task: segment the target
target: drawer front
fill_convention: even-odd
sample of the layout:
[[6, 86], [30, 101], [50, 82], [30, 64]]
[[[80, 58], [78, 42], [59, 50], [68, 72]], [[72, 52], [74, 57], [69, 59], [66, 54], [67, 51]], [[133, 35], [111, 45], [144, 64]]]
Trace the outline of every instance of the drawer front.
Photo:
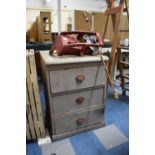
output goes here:
[[52, 97], [52, 101], [51, 110], [53, 114], [63, 113], [65, 112], [69, 112], [74, 110], [78, 110], [79, 109], [96, 105], [103, 105], [104, 99], [104, 87], [100, 88], [97, 88], [84, 91], [77, 92], [73, 93], [70, 93], [59, 96], [54, 96]]
[[54, 70], [49, 72], [50, 79], [51, 91], [52, 93], [56, 93], [61, 92], [68, 91], [85, 88], [96, 86], [103, 85], [106, 83], [106, 74], [103, 66], [96, 65], [96, 66], [83, 67], [68, 69], [58, 70]]
[[103, 109], [105, 108], [101, 107], [103, 108], [94, 109], [96, 110], [91, 110], [83, 112], [79, 112], [68, 114], [62, 117], [54, 117], [55, 134], [58, 134], [74, 130], [77, 130], [81, 128], [95, 124], [100, 123], [103, 121], [103, 114], [104, 110]]

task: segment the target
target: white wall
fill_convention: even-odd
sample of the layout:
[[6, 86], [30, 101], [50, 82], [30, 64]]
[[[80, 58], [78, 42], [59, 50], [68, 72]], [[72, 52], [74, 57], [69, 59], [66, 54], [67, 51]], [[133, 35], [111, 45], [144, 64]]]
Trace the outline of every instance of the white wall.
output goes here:
[[[107, 7], [106, 6], [105, 0], [61, 0], [61, 9], [64, 10], [64, 9], [69, 10], [88, 10], [101, 11], [105, 11], [103, 10]], [[57, 0], [52, 0], [48, 3], [44, 4], [43, 3], [44, 0], [26, 0], [26, 4], [27, 8], [44, 8], [57, 9]]]

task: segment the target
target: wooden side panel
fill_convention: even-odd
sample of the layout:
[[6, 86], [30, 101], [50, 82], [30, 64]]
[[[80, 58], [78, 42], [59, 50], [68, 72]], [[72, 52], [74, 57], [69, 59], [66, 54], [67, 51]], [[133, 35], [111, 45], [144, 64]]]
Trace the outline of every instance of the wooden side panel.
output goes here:
[[38, 35], [37, 28], [37, 24], [38, 23], [34, 22], [31, 27], [28, 31], [27, 34], [28, 40], [26, 40], [30, 42], [31, 41], [36, 41], [37, 43], [38, 39]]
[[[125, 30], [129, 30], [129, 21], [127, 16], [125, 16], [125, 17], [124, 21], [125, 19], [124, 24], [124, 28]], [[124, 39], [127, 38], [129, 38], [129, 32], [125, 32], [124, 35]]]
[[[75, 10], [75, 30], [82, 30], [89, 31], [89, 27], [88, 23], [86, 23], [82, 13], [82, 11]], [[91, 19], [91, 15], [89, 12], [88, 17], [89, 18]]]
[[[122, 15], [122, 16], [120, 24], [120, 30], [129, 30], [129, 25], [127, 15]], [[125, 38], [129, 38], [129, 32], [121, 32], [119, 33], [120, 41], [127, 39]]]
[[[99, 33], [102, 38], [103, 34], [105, 28], [106, 20], [107, 16], [103, 13], [94, 12], [94, 31]], [[105, 37], [107, 39], [109, 35], [109, 34], [107, 30]]]
[[[99, 33], [102, 38], [103, 35], [103, 31], [104, 33], [105, 26], [107, 15], [104, 14], [106, 13], [94, 12], [93, 11], [94, 15], [94, 31]], [[83, 11], [80, 11], [76, 10], [75, 13], [75, 30], [80, 30], [89, 31], [89, 28], [88, 23], [86, 23], [82, 14]], [[108, 24], [107, 29], [107, 31], [105, 37], [105, 39], [110, 39], [108, 40], [112, 41], [114, 37], [114, 34], [112, 24], [112, 18], [110, 15]], [[120, 29], [124, 30], [125, 29], [129, 29], [128, 19], [126, 15], [122, 15], [122, 17], [120, 25]], [[129, 33], [127, 32], [123, 32], [125, 33], [120, 33], [120, 40], [124, 40], [124, 39], [129, 37]], [[92, 14], [88, 13], [88, 16], [91, 20], [91, 15]]]
[[31, 136], [29, 126], [29, 125], [26, 117], [26, 136], [27, 140], [31, 140]]
[[36, 22], [37, 28], [38, 40], [39, 42], [41, 39], [41, 30], [40, 17], [38, 17], [40, 16], [36, 17]]
[[[108, 16], [104, 14], [106, 13], [94, 12], [93, 11], [94, 15], [94, 31], [99, 33], [102, 38], [105, 27], [107, 17]], [[76, 9], [75, 14], [75, 30], [82, 30], [89, 31], [89, 28], [88, 23], [86, 23], [82, 14], [83, 11], [77, 11]], [[107, 31], [105, 37], [105, 39], [109, 39], [112, 40], [113, 36], [113, 32], [112, 25], [111, 16], [108, 24], [108, 26]], [[91, 20], [91, 15], [92, 14], [88, 13], [88, 16]]]
[[[30, 103], [28, 95], [28, 93], [26, 93], [26, 106], [27, 104], [26, 108], [26, 112], [27, 120], [29, 127], [32, 139], [36, 139], [36, 135], [35, 130], [34, 123], [31, 111]], [[28, 134], [27, 132], [26, 134]]]
[[112, 42], [113, 38], [114, 38], [114, 34], [112, 22], [112, 16], [110, 16], [109, 19], [108, 27], [109, 37], [108, 39]]
[[[124, 18], [126, 18], [122, 15], [121, 21], [120, 24], [120, 30], [124, 30]], [[119, 35], [120, 41], [123, 40], [125, 32], [124, 34], [124, 32], [120, 32]]]
[[40, 134], [41, 132], [41, 137], [45, 136], [45, 131], [43, 123], [43, 116], [42, 111], [40, 98], [39, 93], [38, 83], [37, 80], [38, 82], [37, 77], [36, 66], [34, 56], [34, 54], [30, 56], [29, 59], [31, 72], [32, 76], [33, 86], [34, 95], [36, 107], [36, 110], [39, 123], [39, 128], [41, 129]]
[[51, 102], [51, 97], [50, 99], [51, 94], [50, 87], [50, 82], [48, 69], [43, 60], [41, 56], [41, 62], [42, 72], [42, 76], [44, 84], [45, 95], [46, 105], [47, 110], [46, 112], [47, 120], [46, 120], [49, 125], [48, 124], [50, 131], [50, 133], [54, 133], [54, 131], [53, 122], [51, 108], [52, 110], [52, 104], [50, 104]]
[[[94, 12], [93, 11], [94, 15], [94, 31], [98, 32], [101, 36], [103, 35], [105, 24], [106, 17], [104, 13]], [[89, 31], [89, 26], [87, 22], [86, 22], [82, 12], [84, 11], [75, 10], [75, 30], [80, 30]], [[91, 20], [92, 20], [92, 17], [90, 13], [87, 13], [88, 18]], [[107, 38], [108, 33], [106, 36]]]
[[[32, 111], [32, 114], [34, 122], [35, 130], [38, 138], [38, 135], [41, 136], [40, 133], [38, 126], [38, 121], [36, 108], [34, 96], [32, 85], [31, 78], [32, 76], [30, 72], [30, 66], [28, 65], [26, 66], [27, 70], [26, 68], [27, 72], [27, 76], [28, 74], [26, 81], [27, 79], [28, 90], [30, 102], [30, 106]], [[27, 64], [29, 64], [29, 60], [27, 58]]]
[[[33, 50], [29, 50], [31, 51], [27, 52], [26, 63], [26, 77], [27, 93], [26, 92], [27, 100], [26, 102], [27, 106], [26, 112], [27, 112], [28, 123], [32, 137], [32, 139], [40, 138], [45, 136], [45, 132], [43, 120], [43, 116], [41, 107], [41, 103], [39, 94], [39, 90], [38, 86], [37, 77], [36, 69], [34, 56], [34, 52]], [[27, 138], [29, 134], [30, 133], [27, 133]]]
[[[40, 12], [40, 16], [38, 18], [37, 16], [36, 22], [37, 20], [38, 33], [39, 41], [42, 42], [51, 41], [52, 37], [51, 36], [51, 12], [47, 12], [47, 11], [45, 12]], [[47, 19], [47, 22], [45, 22], [45, 19]], [[45, 31], [46, 29], [46, 33]]]

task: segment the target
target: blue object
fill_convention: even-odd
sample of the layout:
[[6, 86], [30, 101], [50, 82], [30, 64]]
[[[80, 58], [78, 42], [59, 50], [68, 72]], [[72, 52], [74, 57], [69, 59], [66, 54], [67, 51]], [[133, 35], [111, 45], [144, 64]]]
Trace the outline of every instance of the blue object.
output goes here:
[[[69, 139], [71, 143], [76, 154], [77, 155], [128, 155], [129, 153], [129, 142], [124, 143], [120, 145], [109, 150], [106, 150], [97, 137], [92, 131], [88, 131], [90, 132], [86, 132], [70, 137]], [[113, 90], [109, 89], [108, 96], [106, 102], [105, 114], [104, 118], [106, 125], [115, 124], [116, 127], [119, 128], [122, 133], [127, 137], [129, 137], [129, 106], [128, 101], [129, 103], [129, 98], [126, 96], [122, 96], [117, 100], [113, 99], [112, 95], [112, 91]], [[35, 142], [29, 143], [26, 146], [26, 155], [41, 155], [41, 152], [40, 147], [38, 147], [36, 140]], [[40, 84], [40, 93], [42, 104], [44, 114], [46, 109], [45, 104], [45, 100], [43, 86], [41, 82]]]

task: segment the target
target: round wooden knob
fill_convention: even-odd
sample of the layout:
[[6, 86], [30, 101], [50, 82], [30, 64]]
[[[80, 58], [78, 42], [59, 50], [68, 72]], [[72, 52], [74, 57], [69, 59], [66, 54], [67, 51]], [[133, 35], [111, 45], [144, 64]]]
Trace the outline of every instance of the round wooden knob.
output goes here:
[[80, 105], [81, 104], [84, 102], [84, 97], [79, 97], [75, 100], [76, 102], [76, 103]]
[[77, 123], [77, 125], [82, 126], [80, 125], [84, 125], [82, 124], [86, 121], [85, 120], [84, 118], [80, 118], [76, 121]]
[[81, 83], [82, 82], [85, 80], [85, 76], [83, 75], [79, 75], [76, 77], [76, 81]]

